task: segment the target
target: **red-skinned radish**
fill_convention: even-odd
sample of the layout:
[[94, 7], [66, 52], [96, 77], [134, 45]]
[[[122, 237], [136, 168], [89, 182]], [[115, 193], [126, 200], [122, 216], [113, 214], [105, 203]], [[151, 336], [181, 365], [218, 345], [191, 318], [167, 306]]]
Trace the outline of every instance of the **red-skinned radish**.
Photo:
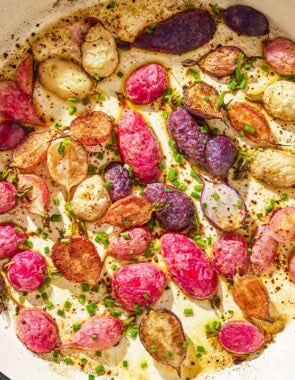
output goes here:
[[246, 321], [230, 321], [223, 324], [219, 332], [218, 337], [220, 343], [224, 349], [231, 353], [238, 355], [246, 355], [257, 351], [262, 348], [262, 347], [265, 342], [264, 334], [254, 325]]
[[45, 125], [41, 118], [38, 114], [33, 104], [31, 96], [22, 91], [18, 86], [17, 82], [11, 81], [4, 81], [0, 83], [0, 113], [5, 116], [7, 120], [12, 120], [17, 121], [21, 123], [27, 124], [31, 124], [37, 126], [43, 126]]
[[287, 38], [278, 37], [272, 40], [267, 40], [264, 44], [264, 55], [267, 62], [276, 72], [282, 75], [295, 75], [295, 43]]
[[278, 242], [283, 243], [289, 242], [294, 240], [295, 234], [295, 207], [285, 207], [275, 212], [275, 213], [270, 220], [268, 224], [269, 231], [269, 235]]
[[17, 205], [16, 196], [17, 193], [15, 187], [10, 183], [6, 181], [0, 181], [0, 193], [2, 194], [0, 202], [0, 214], [4, 214], [10, 211]]
[[255, 239], [255, 241], [252, 247], [250, 259], [251, 264], [252, 268], [256, 274], [260, 274], [269, 268], [274, 261], [277, 254], [278, 242], [269, 234], [269, 230], [268, 226], [263, 226], [258, 229]]
[[236, 234], [231, 233], [227, 233], [223, 235], [214, 243], [212, 260], [213, 264], [216, 271], [223, 276], [229, 278], [233, 278], [237, 274], [242, 275], [246, 273], [248, 269], [249, 265], [249, 260], [247, 248], [247, 243], [245, 239], [241, 236]]
[[160, 240], [161, 251], [165, 262], [172, 277], [176, 284], [187, 294], [193, 298], [200, 300], [207, 299], [215, 295], [218, 285], [218, 278], [211, 262], [204, 253], [192, 240], [181, 234], [168, 232], [163, 235]]
[[162, 270], [154, 264], [146, 263], [138, 263], [136, 264], [130, 264], [122, 266], [121, 268], [115, 271], [112, 280], [112, 293], [118, 304], [122, 306], [125, 309], [131, 312], [137, 312], [141, 310], [141, 308], [151, 307], [161, 296], [166, 285], [166, 276]]
[[46, 262], [44, 258], [38, 253], [34, 251], [30, 250], [26, 250], [18, 253], [14, 255], [9, 264], [7, 275], [9, 281], [13, 287], [19, 291], [28, 292], [33, 291], [37, 289], [44, 283], [46, 276]]
[[25, 132], [22, 125], [16, 122], [12, 121], [3, 121], [0, 125], [0, 150], [6, 150], [15, 148], [16, 146], [22, 142], [25, 137]]
[[73, 337], [68, 343], [62, 345], [59, 349], [70, 349], [89, 350], [94, 351], [103, 350], [111, 347], [117, 344], [121, 340], [124, 329], [123, 323], [120, 319], [110, 316], [95, 316], [84, 322], [81, 328]]
[[[40, 177], [36, 175], [32, 174], [18, 174], [18, 190], [20, 191], [25, 190], [26, 192], [24, 196], [21, 199], [23, 205], [30, 213], [38, 215], [43, 217], [47, 215], [47, 210], [50, 198], [50, 194], [47, 186], [45, 181]], [[26, 190], [30, 188], [32, 189], [30, 191], [26, 191]]]
[[201, 195], [201, 204], [204, 214], [213, 226], [223, 231], [228, 232], [234, 231], [241, 227], [246, 217], [247, 213], [246, 207], [243, 199], [237, 191], [228, 185], [224, 183], [211, 182], [203, 178], [204, 186]]
[[30, 309], [22, 309], [18, 315], [16, 321], [16, 333], [21, 342], [31, 351], [38, 354], [51, 352], [56, 346], [58, 342], [58, 329], [56, 324], [53, 318], [42, 310], [35, 308]]
[[25, 93], [30, 96], [32, 96], [33, 90], [33, 68], [34, 62], [33, 57], [31, 54], [22, 60], [18, 67], [17, 72], [17, 82], [20, 89]]
[[26, 237], [26, 236], [23, 230], [19, 227], [13, 224], [9, 223], [10, 224], [0, 224], [0, 259], [11, 256], [19, 251], [19, 245], [23, 243]]
[[126, 231], [110, 243], [108, 250], [108, 254], [120, 260], [128, 260], [136, 256], [141, 255], [148, 249], [149, 244], [152, 240], [152, 236], [150, 232], [144, 228], [138, 227]]

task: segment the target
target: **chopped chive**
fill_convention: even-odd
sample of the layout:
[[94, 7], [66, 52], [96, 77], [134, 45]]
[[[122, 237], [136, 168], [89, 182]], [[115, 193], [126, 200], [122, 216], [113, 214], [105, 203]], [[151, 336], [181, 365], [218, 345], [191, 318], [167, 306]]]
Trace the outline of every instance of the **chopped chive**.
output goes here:
[[59, 123], [55, 123], [55, 126], [54, 127], [58, 129], [60, 129], [62, 126], [63, 125]]
[[99, 159], [100, 160], [104, 158], [104, 152], [98, 152], [96, 156], [98, 160]]
[[144, 361], [140, 363], [140, 367], [143, 369], [147, 368], [148, 366], [147, 362], [145, 361]]
[[64, 310], [58, 309], [57, 312], [58, 315], [62, 317], [66, 316], [65, 315], [65, 314]]
[[97, 172], [97, 167], [95, 166], [90, 164], [89, 166], [88, 164], [88, 173], [91, 174], [96, 174]]
[[238, 83], [239, 82], [242, 80], [241, 71], [244, 58], [244, 54], [243, 53], [239, 53], [239, 55], [237, 61], [236, 72], [235, 72]]
[[272, 211], [275, 205], [275, 201], [274, 199], [270, 199], [268, 203], [268, 205], [267, 203], [264, 207], [264, 209], [268, 212]]
[[62, 220], [62, 216], [59, 214], [53, 214], [52, 216], [51, 214], [50, 221], [55, 222], [61, 222]]
[[189, 69], [188, 69], [187, 73], [193, 77], [195, 81], [195, 82], [199, 82], [203, 81], [201, 79], [200, 73], [195, 70], [191, 68]]
[[185, 349], [186, 348], [189, 346], [189, 342], [188, 341], [184, 341], [182, 345]]
[[22, 229], [18, 226], [14, 226], [14, 231], [16, 232], [20, 232], [21, 230]]
[[131, 167], [127, 164], [124, 164], [124, 168], [128, 171], [128, 174], [131, 178], [133, 175], [133, 171]]
[[101, 374], [105, 372], [105, 369], [103, 365], [99, 365], [95, 368], [95, 371], [97, 374]]
[[19, 301], [20, 303], [24, 303], [25, 301], [25, 297], [22, 295], [19, 296]]
[[68, 365], [73, 365], [74, 364], [72, 359], [70, 357], [66, 357], [65, 359], [64, 357], [64, 362]]
[[165, 119], [167, 119], [169, 115], [169, 112], [167, 111], [163, 111], [162, 113], [162, 117]]
[[153, 23], [151, 24], [146, 28], [146, 32], [149, 34], [153, 34], [153, 33], [157, 26], [157, 23]]
[[119, 310], [113, 310], [112, 312], [111, 310], [111, 315], [114, 317], [120, 317], [122, 314], [123, 313]]
[[104, 232], [100, 232], [96, 234], [94, 240], [96, 241], [94, 242], [101, 243], [106, 249], [109, 245], [109, 239], [108, 235]]
[[243, 204], [242, 200], [238, 199], [236, 203], [237, 207], [241, 208]]
[[85, 304], [86, 298], [87, 297], [83, 294], [79, 295], [79, 298], [78, 299], [80, 304]]
[[270, 67], [266, 65], [262, 65], [261, 68], [262, 70], [268, 73], [270, 71]]
[[91, 334], [91, 339], [96, 340], [98, 339], [98, 335], [94, 335], [96, 334], [92, 335]]
[[212, 326], [213, 330], [219, 330], [221, 326], [221, 323], [218, 321], [213, 321]]
[[243, 138], [245, 137], [245, 135], [243, 131], [239, 131], [239, 136]]
[[53, 302], [50, 301], [45, 304], [46, 309], [52, 309], [54, 306]]
[[111, 264], [111, 268], [113, 271], [117, 269], [118, 268], [117, 264], [113, 263]]
[[64, 304], [64, 306], [63, 306], [65, 310], [70, 310], [72, 306], [72, 303], [69, 301], [65, 301]]
[[124, 239], [129, 239], [130, 237], [130, 233], [128, 232], [124, 232], [120, 234]]
[[90, 289], [90, 288], [89, 284], [81, 284], [82, 291], [84, 292], [88, 292]]
[[161, 163], [158, 164], [159, 169], [163, 170], [165, 168], [165, 164], [161, 162]]
[[77, 109], [76, 107], [69, 107], [68, 111], [70, 115], [72, 115], [76, 113]]
[[98, 81], [101, 79], [99, 75], [97, 74], [96, 75], [95, 73], [94, 78]]
[[251, 125], [247, 124], [244, 126], [244, 130], [247, 132], [251, 133], [251, 134], [255, 133], [255, 130]]
[[130, 337], [132, 338], [136, 338], [138, 334], [138, 325], [134, 323], [135, 324], [131, 324], [128, 328], [127, 331]]
[[201, 183], [199, 183], [195, 185], [194, 188], [195, 191], [200, 192], [203, 188], [203, 184]]
[[76, 331], [80, 330], [81, 326], [81, 323], [77, 322], [73, 323], [72, 326], [73, 331], [77, 332]]
[[174, 191], [170, 188], [168, 187], [167, 187], [163, 190], [167, 193], [170, 193]]
[[139, 305], [138, 304], [134, 304], [134, 311], [138, 314], [142, 313], [141, 312], [141, 309]]
[[200, 199], [200, 193], [194, 192], [193, 193], [192, 191], [191, 196], [196, 199]]
[[203, 203], [202, 206], [203, 209], [207, 209], [207, 203]]
[[90, 316], [94, 316], [95, 314], [95, 313], [97, 306], [96, 304], [91, 303], [87, 305], [86, 304], [86, 309], [88, 313]]
[[122, 364], [124, 368], [127, 368], [128, 366], [128, 361], [127, 360], [123, 360]]
[[80, 100], [79, 99], [74, 97], [71, 97], [67, 99], [67, 102], [72, 103], [78, 103]]
[[104, 188], [108, 189], [112, 187], [113, 187], [113, 185], [112, 181], [109, 181], [105, 182], [103, 186], [104, 186]]
[[183, 311], [184, 315], [187, 316], [193, 316], [194, 314], [193, 309], [189, 308], [185, 308]]
[[88, 375], [88, 380], [95, 380], [95, 376], [91, 374]]
[[106, 95], [103, 93], [98, 94], [96, 96], [96, 100], [101, 103], [102, 102], [106, 100]]
[[215, 194], [214, 192], [212, 196], [215, 201], [216, 201], [220, 200], [220, 196], [215, 192]]
[[216, 107], [217, 105], [217, 109], [220, 109], [224, 102], [225, 94], [225, 92], [221, 92], [217, 100]]
[[208, 131], [209, 131], [207, 126], [201, 126], [200, 130], [201, 130], [202, 133], [208, 133]]
[[101, 357], [102, 355], [103, 354], [99, 351], [95, 351], [95, 356], [97, 357]]
[[283, 200], [287, 200], [288, 198], [288, 194], [284, 193], [280, 195], [280, 199]]
[[174, 358], [173, 357], [173, 353], [170, 351], [167, 352], [167, 357], [170, 359]]
[[144, 254], [145, 258], [149, 258], [153, 257], [153, 254], [151, 250], [146, 250]]
[[116, 304], [113, 299], [110, 298], [106, 298], [104, 301], [104, 305], [107, 307], [115, 307], [116, 305]]
[[183, 159], [183, 155], [179, 154], [178, 152], [174, 152], [173, 155], [174, 160], [179, 163], [181, 163]]
[[26, 239], [23, 244], [27, 247], [31, 249], [32, 247], [33, 249], [33, 244], [30, 240]]
[[49, 298], [47, 293], [46, 292], [42, 292], [44, 293], [41, 293], [41, 297], [43, 300], [44, 301], [48, 301]]
[[168, 143], [169, 146], [173, 148], [177, 147], [176, 146], [176, 141], [172, 140], [169, 140]]
[[228, 88], [233, 91], [234, 90], [237, 88], [238, 84], [238, 82], [234, 80], [233, 80], [228, 84]]
[[203, 98], [205, 102], [210, 103], [210, 97], [206, 96]]
[[204, 346], [197, 346], [196, 349], [197, 352], [204, 353], [206, 352]]
[[173, 167], [171, 167], [170, 169], [169, 167], [168, 176], [168, 180], [172, 182], [173, 181], [176, 179], [177, 175], [177, 169]]
[[157, 351], [156, 347], [157, 346], [153, 345], [151, 346], [150, 347], [150, 351], [154, 353]]

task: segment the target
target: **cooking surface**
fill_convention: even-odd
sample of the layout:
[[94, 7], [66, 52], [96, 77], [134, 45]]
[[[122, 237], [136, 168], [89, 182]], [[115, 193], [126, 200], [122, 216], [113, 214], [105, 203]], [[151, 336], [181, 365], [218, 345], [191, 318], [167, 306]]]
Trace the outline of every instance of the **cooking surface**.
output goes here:
[[[294, 323], [288, 324], [284, 331], [276, 336], [275, 341], [260, 354], [258, 358], [213, 375], [212, 370], [227, 367], [231, 362], [231, 356], [221, 349], [213, 339], [207, 340], [204, 326], [222, 317], [226, 320], [243, 318], [241, 311], [233, 301], [226, 282], [221, 279], [218, 293], [222, 298], [221, 315], [211, 308], [209, 301], [195, 301], [187, 298], [170, 280], [169, 285], [155, 308], [165, 307], [173, 311], [181, 319], [185, 333], [195, 346], [205, 346], [206, 354], [189, 365], [186, 376], [192, 376], [200, 374], [199, 378], [240, 379], [276, 378], [274, 373], [280, 374], [280, 379], [290, 379], [288, 365], [295, 357]], [[106, 94], [106, 100], [95, 105], [95, 110], [103, 110], [117, 121], [121, 110], [116, 93], [122, 92], [124, 81], [134, 69], [146, 63], [159, 62], [168, 69], [170, 84], [178, 93], [182, 94], [182, 86], [192, 82], [192, 78], [181, 64], [186, 59], [196, 60], [220, 44], [238, 46], [248, 56], [261, 56], [261, 38], [253, 38], [238, 36], [222, 24], [218, 24], [218, 28], [213, 40], [198, 50], [179, 55], [169, 55], [134, 49], [127, 51], [120, 50], [120, 62], [114, 74], [98, 83], [98, 92]], [[110, 374], [99, 378], [138, 379], [178, 379], [175, 372], [154, 361], [144, 349], [138, 338], [136, 339], [123, 339], [118, 346], [104, 351], [98, 359], [94, 353], [64, 352], [63, 357], [71, 356], [78, 367], [83, 369], [82, 357], [87, 358], [86, 373], [92, 373], [96, 365], [103, 364]], [[5, 314], [0, 320], [0, 340], [8, 343], [0, 347], [0, 369], [14, 380], [21, 378], [34, 378], [51, 379], [55, 378], [85, 379], [87, 374], [75, 372], [72, 367], [53, 362], [52, 354], [44, 355], [39, 359], [24, 348], [15, 336], [13, 326], [14, 307], [10, 305], [9, 315]], [[140, 12], [138, 12], [139, 3], [126, 0], [122, 6], [116, 6], [114, 10], [107, 9], [104, 2], [87, 10], [83, 11], [83, 15], [98, 17], [109, 30], [118, 38], [129, 40], [145, 25], [158, 21], [185, 8], [184, 1], [164, 1], [160, 4], [144, 0], [140, 1]], [[277, 206], [284, 207], [288, 205], [295, 206], [293, 189], [275, 191], [251, 178], [237, 181], [231, 178], [229, 182], [244, 198], [250, 214], [246, 230], [239, 231], [248, 238], [254, 234], [257, 224], [263, 222], [265, 215], [264, 207], [270, 198], [277, 200]], [[61, 340], [66, 342], [72, 334], [71, 326], [73, 322], [87, 318], [85, 308], [79, 304], [78, 297], [82, 288], [62, 278], [53, 280], [47, 290], [56, 307], [48, 312], [56, 319], [61, 332]], [[295, 287], [288, 279], [288, 254], [294, 248], [294, 244], [280, 244], [279, 259], [262, 277], [272, 300], [279, 310], [286, 314], [290, 322], [295, 316], [294, 305]], [[30, 238], [36, 248], [42, 252], [46, 246], [51, 247], [58, 237], [58, 228], [69, 228], [69, 220], [64, 211], [65, 199], [66, 195], [62, 188], [50, 179], [45, 162], [36, 169], [35, 173], [44, 178], [49, 187], [52, 199], [58, 197], [61, 201], [60, 206], [55, 206], [51, 200], [49, 214], [63, 213], [63, 222], [53, 224], [47, 240], [36, 237]], [[158, 101], [144, 106], [132, 105], [132, 107], [142, 113], [160, 141], [167, 167], [175, 165], [168, 139], [165, 123]], [[34, 99], [47, 121], [54, 117], [53, 124], [57, 122], [67, 126], [74, 116], [69, 115], [67, 104], [55, 97], [46, 97], [47, 93], [37, 84], [34, 94]], [[20, 205], [11, 212], [0, 217], [1, 222], [12, 221], [33, 231], [42, 224], [40, 218], [28, 215]], [[276, 143], [292, 145], [294, 141], [294, 126], [290, 123], [279, 123], [268, 118]], [[107, 163], [118, 158], [109, 150], [105, 149], [109, 141], [100, 147], [89, 148], [90, 164], [100, 169]], [[108, 290], [109, 277], [112, 273], [111, 264], [116, 261], [108, 257], [99, 292], [85, 293], [90, 301], [100, 301]], [[219, 132], [237, 141], [242, 149], [247, 149], [246, 140], [238, 136], [234, 129], [219, 121], [207, 121], [210, 128], [218, 128]], [[194, 184], [190, 176], [191, 166], [186, 162], [178, 168], [180, 180], [188, 185], [187, 194], [192, 192]], [[90, 239], [99, 231], [106, 231], [112, 239], [118, 231], [116, 228], [89, 222], [88, 227]], [[204, 227], [204, 236], [216, 239], [216, 231], [203, 216], [199, 201], [194, 200], [201, 222]], [[221, 92], [228, 90], [226, 82], [216, 80], [202, 73], [202, 78]], [[68, 299], [74, 305], [64, 318], [58, 317], [56, 311]], [[34, 306], [44, 306], [38, 292], [32, 292], [25, 299]], [[1, 171], [10, 158], [10, 153], [0, 152]], [[186, 308], [193, 308], [194, 317], [185, 317], [182, 310]], [[14, 69], [6, 66], [3, 70], [5, 77], [14, 75]], [[155, 252], [154, 260], [164, 268], [160, 254]], [[270, 36], [285, 35], [273, 26]], [[102, 245], [95, 243], [100, 255], [104, 258], [104, 249]], [[148, 368], [142, 370], [138, 364], [147, 360]], [[224, 103], [229, 103], [234, 95], [227, 93]], [[280, 200], [281, 193], [287, 193], [290, 200]], [[122, 365], [122, 360], [128, 360], [129, 366], [127, 371]], [[97, 159], [97, 153], [105, 151], [104, 159]], [[260, 222], [254, 216], [259, 212], [264, 216]], [[244, 99], [244, 94], [239, 92], [235, 97], [240, 100]], [[210, 255], [212, 249], [209, 245], [205, 251]], [[53, 374], [45, 374], [45, 368], [49, 368]], [[77, 115], [84, 107], [79, 103]], [[32, 376], [22, 375], [29, 372], [33, 368]], [[17, 367], [14, 363], [21, 363], [21, 372]], [[7, 360], [7, 347], [9, 343], [10, 352]], [[118, 71], [124, 74], [121, 79], [117, 75]], [[103, 312], [104, 307], [100, 305], [98, 310]], [[255, 146], [247, 140], [248, 147]], [[18, 63], [17, 57], [10, 62]], [[30, 28], [25, 26], [29, 36]], [[94, 106], [89, 104], [86, 109]], [[230, 2], [224, 2], [225, 7]], [[82, 17], [80, 10], [77, 14]]]

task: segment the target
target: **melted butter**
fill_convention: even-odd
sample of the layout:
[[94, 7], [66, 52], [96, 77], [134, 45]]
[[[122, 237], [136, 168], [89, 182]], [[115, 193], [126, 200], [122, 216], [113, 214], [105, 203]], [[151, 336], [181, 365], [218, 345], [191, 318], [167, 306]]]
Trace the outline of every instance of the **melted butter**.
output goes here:
[[[214, 39], [199, 49], [180, 55], [169, 55], [134, 49], [127, 51], [120, 50], [120, 63], [114, 74], [98, 83], [97, 92], [106, 94], [106, 101], [100, 103], [92, 99], [88, 106], [78, 105], [76, 114], [71, 116], [68, 111], [70, 105], [45, 90], [37, 83], [34, 93], [34, 102], [47, 121], [52, 125], [57, 122], [65, 126], [69, 125], [70, 121], [83, 111], [89, 109], [102, 110], [110, 115], [117, 121], [122, 108], [117, 98], [117, 92], [123, 92], [124, 82], [131, 71], [146, 63], [159, 62], [169, 70], [170, 87], [175, 88], [181, 95], [183, 86], [193, 81], [181, 63], [187, 58], [196, 60], [220, 44], [238, 46], [248, 55], [261, 55], [261, 41], [265, 38], [251, 38], [234, 34], [224, 25], [219, 22]], [[228, 283], [221, 279], [218, 292], [222, 302], [219, 312], [213, 309], [208, 301], [196, 301], [188, 298], [171, 282], [156, 306], [169, 308], [178, 315], [182, 322], [187, 338], [190, 343], [187, 357], [182, 370], [182, 378], [195, 378], [202, 374], [212, 373], [233, 364], [234, 358], [220, 347], [216, 338], [206, 338], [205, 325], [217, 320], [242, 319], [242, 314], [233, 301]], [[0, 70], [0, 79], [14, 79], [17, 65], [26, 51], [34, 40], [47, 31], [59, 25], [69, 24], [86, 16], [97, 17], [114, 36], [123, 40], [132, 40], [138, 31], [147, 25], [165, 18], [185, 8], [185, 1], [177, 0], [166, 0], [159, 3], [148, 0], [133, 1], [126, 0], [119, 3], [112, 9], [107, 9], [108, 1], [102, 1], [93, 7], [82, 10], [49, 26], [38, 34], [28, 38], [27, 42], [14, 53], [9, 61]], [[88, 373], [94, 373], [94, 368], [100, 364], [105, 365], [106, 375], [101, 377], [107, 379], [114, 377], [122, 380], [177, 379], [177, 374], [172, 370], [154, 361], [141, 344], [139, 339], [124, 338], [118, 346], [102, 352], [100, 358], [91, 352], [66, 351], [59, 357], [72, 357], [76, 367]], [[248, 239], [254, 234], [258, 224], [265, 221], [264, 205], [271, 197], [278, 201], [277, 206], [295, 205], [294, 198], [294, 189], [280, 191], [267, 187], [251, 178], [237, 181], [230, 179], [230, 184], [239, 191], [244, 198], [249, 211], [245, 229], [238, 231]], [[47, 290], [55, 308], [48, 311], [56, 320], [59, 327], [62, 342], [69, 340], [73, 334], [72, 323], [85, 320], [88, 316], [84, 306], [77, 301], [82, 292], [80, 287], [61, 278], [53, 280]], [[295, 318], [295, 288], [288, 278], [288, 256], [294, 247], [290, 244], [285, 246], [281, 245], [277, 261], [262, 277], [270, 293], [271, 298], [277, 308], [285, 313], [288, 321]], [[191, 167], [186, 161], [180, 166], [174, 162], [164, 119], [160, 111], [161, 107], [156, 103], [132, 107], [142, 113], [160, 141], [166, 168], [177, 167], [179, 180], [188, 185], [186, 192], [189, 196], [193, 190], [194, 182], [190, 175]], [[63, 189], [50, 179], [45, 162], [36, 169], [35, 173], [45, 179], [51, 193], [50, 214], [63, 214], [62, 223], [52, 223], [46, 241], [36, 236], [30, 238], [36, 249], [43, 253], [45, 247], [51, 247], [58, 238], [60, 229], [69, 229], [71, 223], [64, 210], [66, 195]], [[32, 231], [43, 224], [40, 218], [26, 213], [20, 204], [9, 213], [0, 217], [1, 222], [12, 221]], [[100, 302], [109, 291], [112, 264], [122, 265], [113, 259], [107, 257], [98, 292], [86, 292], [86, 304], [90, 302]], [[119, 158], [107, 148], [111, 140], [101, 146], [89, 149], [89, 163], [99, 169], [109, 162]], [[95, 223], [87, 223], [89, 236], [94, 242], [102, 259], [106, 258], [104, 247], [93, 240], [96, 233], [102, 231], [107, 232], [111, 240], [118, 233], [118, 229], [108, 226]], [[209, 121], [208, 124], [238, 142], [243, 149], [250, 148], [254, 145], [247, 140], [239, 138], [234, 130], [220, 121]], [[279, 124], [268, 117], [273, 131], [280, 143], [290, 142], [293, 133], [292, 129]], [[202, 233], [214, 241], [219, 234], [208, 222], [203, 215], [198, 201], [194, 200], [202, 227]], [[42, 355], [43, 360], [51, 361], [52, 369], [71, 378], [71, 368], [62, 364], [55, 364], [52, 360], [52, 354]], [[26, 297], [27, 303], [44, 308], [44, 303], [38, 292], [33, 292]], [[227, 90], [227, 85], [202, 74], [205, 81], [213, 85], [220, 91]], [[0, 152], [0, 171], [11, 160], [11, 152]], [[71, 309], [65, 313], [65, 317], [57, 317], [57, 309], [62, 308], [66, 299], [72, 303]], [[198, 345], [204, 347], [206, 352], [201, 358], [197, 358], [195, 349]], [[167, 271], [160, 255], [156, 254], [152, 260]], [[193, 317], [185, 317], [182, 311], [186, 308], [192, 308], [194, 313]], [[280, 201], [279, 194], [283, 192], [289, 195], [289, 201]], [[52, 201], [57, 196], [61, 202], [59, 206], [55, 206]], [[96, 311], [102, 314], [105, 308], [101, 303]], [[139, 364], [144, 361], [148, 362], [147, 368], [142, 369]], [[256, 213], [263, 213], [262, 221], [257, 221]], [[127, 370], [122, 364], [122, 360], [128, 360], [129, 366]], [[237, 99], [244, 99], [244, 93], [237, 93]], [[123, 79], [116, 75], [117, 71], [124, 73]], [[208, 247], [205, 252], [210, 255], [213, 247]], [[233, 94], [228, 94], [227, 102], [233, 98]], [[49, 265], [52, 265], [50, 257], [46, 256]], [[272, 35], [277, 34], [277, 30], [272, 29]], [[200, 6], [207, 7], [205, 0]], [[103, 159], [97, 154], [104, 152]], [[11, 307], [11, 316], [15, 312]]]

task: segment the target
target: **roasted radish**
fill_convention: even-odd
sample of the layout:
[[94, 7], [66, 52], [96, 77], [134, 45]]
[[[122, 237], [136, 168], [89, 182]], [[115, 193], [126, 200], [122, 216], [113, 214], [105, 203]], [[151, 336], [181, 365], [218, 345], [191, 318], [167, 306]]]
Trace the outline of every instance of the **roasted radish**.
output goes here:
[[0, 224], [0, 259], [11, 256], [19, 251], [19, 245], [23, 243], [26, 237], [26, 236], [23, 230], [19, 227], [13, 224]]
[[16, 190], [14, 186], [10, 183], [5, 181], [0, 181], [0, 193], [2, 194], [0, 202], [0, 214], [4, 214], [10, 211], [15, 207], [17, 203], [16, 198]]

